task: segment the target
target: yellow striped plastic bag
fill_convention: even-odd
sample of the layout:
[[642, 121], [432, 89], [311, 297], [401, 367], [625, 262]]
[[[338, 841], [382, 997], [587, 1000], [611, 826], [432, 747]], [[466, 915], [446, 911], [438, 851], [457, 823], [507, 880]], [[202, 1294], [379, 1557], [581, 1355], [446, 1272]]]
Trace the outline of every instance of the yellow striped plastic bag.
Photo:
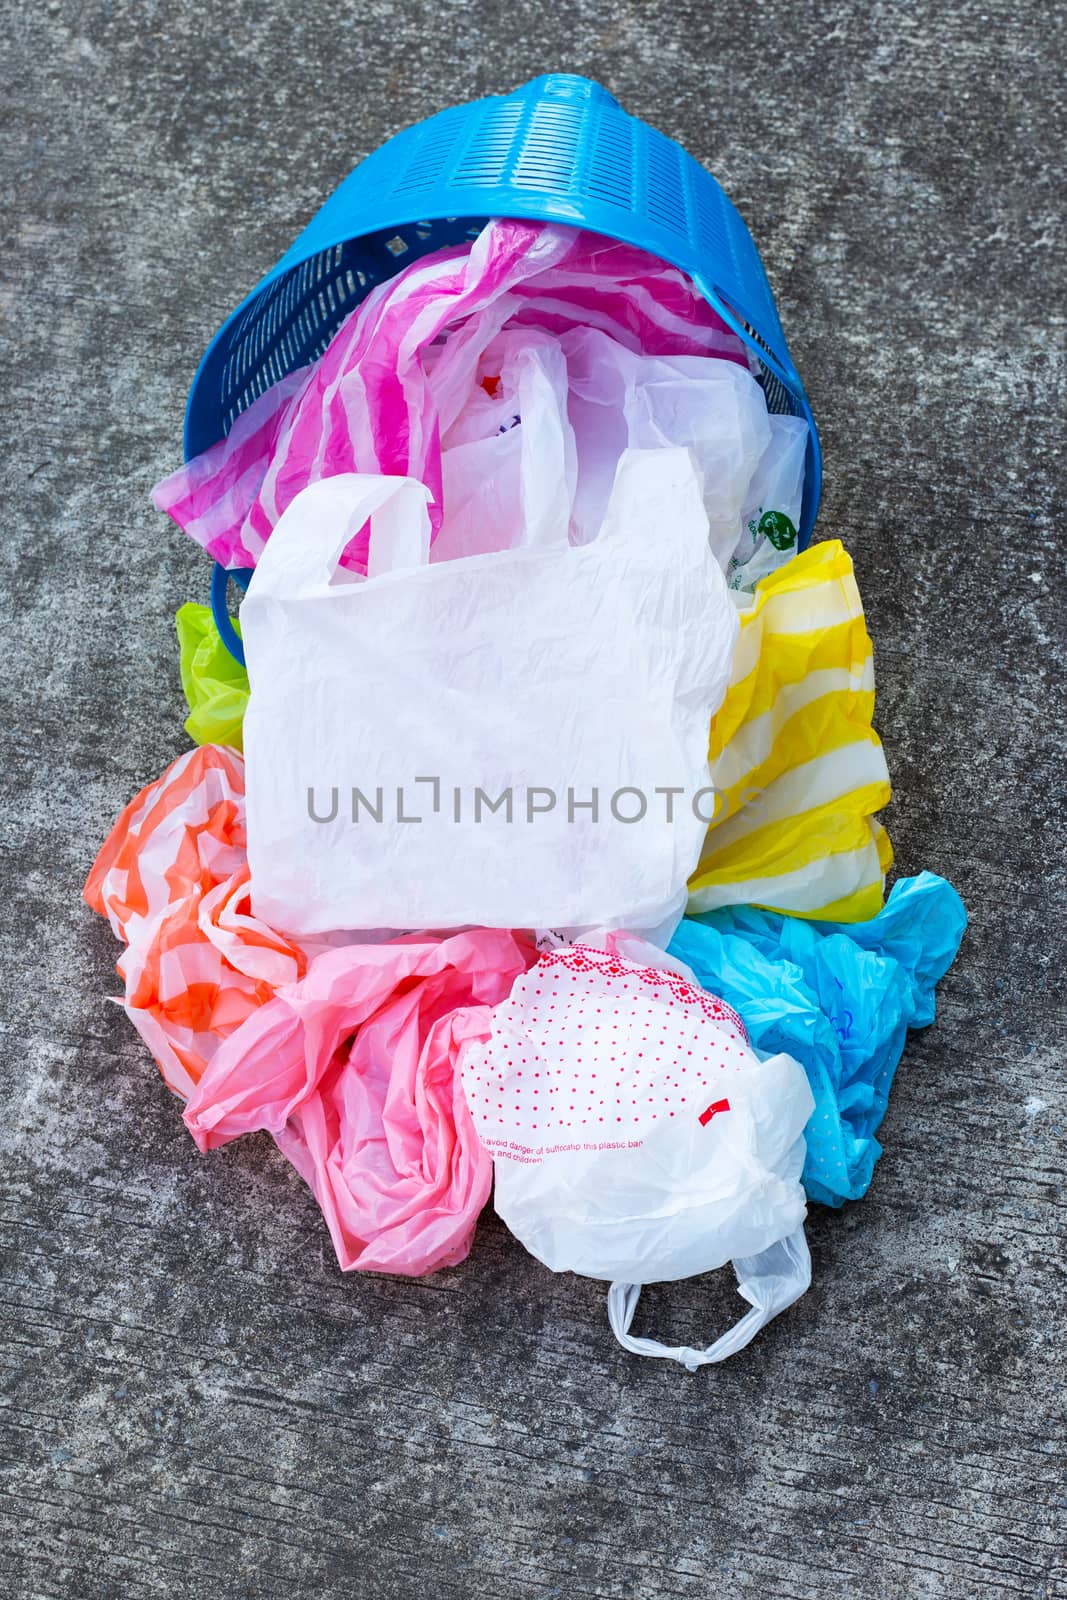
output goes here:
[[872, 918], [883, 905], [885, 874], [893, 858], [889, 838], [873, 815], [891, 799], [884, 752], [872, 726], [874, 699], [873, 651], [850, 558], [838, 540], [810, 547], [760, 582], [740, 616], [741, 630], [727, 696], [711, 727], [710, 762], [716, 791], [714, 816], [697, 869], [688, 883], [690, 915], [733, 904], [752, 904], [805, 917], [850, 922]]

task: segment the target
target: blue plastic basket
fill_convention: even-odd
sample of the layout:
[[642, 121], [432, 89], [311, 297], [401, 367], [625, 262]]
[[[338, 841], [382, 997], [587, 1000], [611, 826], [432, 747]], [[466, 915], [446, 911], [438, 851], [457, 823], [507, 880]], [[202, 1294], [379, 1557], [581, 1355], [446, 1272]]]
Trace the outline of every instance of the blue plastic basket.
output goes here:
[[[372, 287], [426, 253], [476, 235], [490, 217], [517, 217], [571, 224], [642, 247], [686, 272], [712, 306], [757, 355], [769, 410], [804, 416], [810, 431], [798, 548], [809, 543], [821, 491], [821, 453], [811, 410], [787, 347], [767, 275], [746, 224], [714, 178], [678, 144], [627, 113], [601, 86], [580, 76], [547, 74], [512, 92], [448, 109], [401, 132], [360, 163], [320, 209], [289, 250], [220, 328], [205, 352], [190, 392], [185, 423], [186, 459], [216, 443], [246, 407], [287, 373], [323, 354], [337, 328]], [[212, 606], [222, 638], [240, 661], [244, 653], [226, 611], [226, 576], [218, 570], [212, 585]]]

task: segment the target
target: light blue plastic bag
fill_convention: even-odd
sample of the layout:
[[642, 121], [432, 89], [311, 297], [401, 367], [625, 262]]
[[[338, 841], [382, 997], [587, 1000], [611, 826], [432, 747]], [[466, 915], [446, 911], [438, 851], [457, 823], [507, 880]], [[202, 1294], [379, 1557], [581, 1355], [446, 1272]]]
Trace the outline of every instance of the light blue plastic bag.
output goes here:
[[721, 997], [739, 1013], [760, 1056], [786, 1051], [805, 1067], [815, 1100], [815, 1110], [805, 1132], [808, 1152], [802, 1178], [809, 1198], [834, 1207], [866, 1193], [881, 1147], [874, 1134], [883, 1117], [908, 1028], [928, 1026], [935, 1016], [934, 988], [956, 956], [968, 920], [962, 902], [950, 884], [930, 872], [896, 882], [882, 911], [870, 921], [850, 925], [812, 922], [749, 907], [733, 907], [682, 921], [668, 952], [689, 965], [703, 986]]

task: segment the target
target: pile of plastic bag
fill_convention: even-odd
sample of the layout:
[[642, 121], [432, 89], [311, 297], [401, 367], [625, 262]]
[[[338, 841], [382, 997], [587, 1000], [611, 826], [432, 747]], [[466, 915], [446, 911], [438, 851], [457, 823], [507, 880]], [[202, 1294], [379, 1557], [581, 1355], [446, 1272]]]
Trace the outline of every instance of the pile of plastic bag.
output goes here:
[[[437, 252], [372, 290], [316, 362], [277, 382], [238, 418], [228, 436], [156, 488], [154, 501], [224, 566], [256, 568], [240, 613], [247, 671], [227, 651], [205, 606], [178, 610], [181, 673], [195, 745], [127, 805], [91, 869], [85, 896], [123, 941], [124, 1004], [204, 1150], [264, 1128], [316, 1193], [342, 1267], [417, 1275], [463, 1260], [490, 1192], [507, 1226], [546, 1266], [608, 1280], [610, 1323], [626, 1348], [697, 1365], [726, 1357], [807, 1288], [806, 1200], [836, 1206], [865, 1194], [880, 1148], [876, 1136], [908, 1030], [933, 1021], [935, 985], [956, 955], [966, 916], [952, 887], [927, 873], [884, 891], [892, 850], [876, 816], [891, 794], [874, 714], [873, 653], [849, 556], [837, 540], [796, 551], [808, 432], [802, 419], [770, 414], [744, 347], [679, 271], [631, 247], [557, 226], [491, 222], [473, 244]], [[665, 1346], [629, 1333], [641, 1284], [711, 1271], [731, 1261], [750, 1311], [709, 1347]]]

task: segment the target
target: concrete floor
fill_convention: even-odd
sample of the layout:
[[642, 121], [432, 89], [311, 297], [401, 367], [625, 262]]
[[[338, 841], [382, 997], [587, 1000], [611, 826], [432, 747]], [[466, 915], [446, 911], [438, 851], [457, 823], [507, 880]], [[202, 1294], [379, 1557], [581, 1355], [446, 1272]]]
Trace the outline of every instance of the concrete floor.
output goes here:
[[[1063, 84], [1056, 67], [1057, 7], [1003, 0], [798, 6], [788, 0], [530, 4], [459, 0], [244, 0], [223, 9], [180, 0], [6, 0], [3, 88], [3, 531], [5, 888], [2, 1155], [4, 1397], [0, 1421], [0, 1594], [15, 1596], [493, 1600], [697, 1600], [750, 1595], [795, 1600], [1064, 1596], [1064, 1083], [1062, 786], [1062, 481], [1054, 458], [1063, 421]], [[756, 231], [822, 431], [828, 471], [820, 531], [852, 549], [877, 648], [879, 718], [897, 791], [888, 819], [901, 872], [940, 871], [964, 894], [973, 924], [930, 1031], [911, 1040], [883, 1130], [886, 1153], [864, 1203], [811, 1219], [814, 1289], [738, 1360], [696, 1376], [624, 1356], [607, 1332], [601, 1285], [547, 1274], [487, 1215], [466, 1265], [419, 1283], [340, 1276], [313, 1200], [265, 1138], [199, 1157], [150, 1059], [116, 1008], [113, 937], [78, 899], [94, 851], [121, 805], [185, 746], [171, 614], [207, 588], [206, 560], [148, 505], [150, 484], [178, 461], [184, 394], [206, 339], [356, 160], [408, 121], [556, 67], [587, 73], [687, 146], [721, 178]], [[722, 1275], [647, 1295], [647, 1327], [713, 1331], [733, 1313]]]

